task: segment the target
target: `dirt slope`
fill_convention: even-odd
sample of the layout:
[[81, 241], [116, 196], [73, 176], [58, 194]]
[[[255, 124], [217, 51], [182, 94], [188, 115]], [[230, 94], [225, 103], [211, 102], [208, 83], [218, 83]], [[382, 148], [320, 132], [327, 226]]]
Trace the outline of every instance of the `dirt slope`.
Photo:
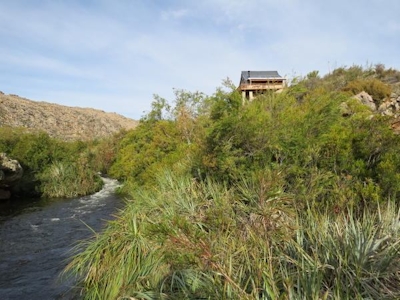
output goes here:
[[0, 92], [0, 126], [23, 127], [35, 130], [42, 130], [48, 133], [50, 136], [60, 138], [64, 140], [85, 140], [108, 136], [123, 129], [130, 129], [136, 126], [139, 122], [114, 113], [109, 113], [99, 110], [88, 108], [71, 107], [44, 102], [39, 102], [30, 100], [14, 95], [6, 95]]

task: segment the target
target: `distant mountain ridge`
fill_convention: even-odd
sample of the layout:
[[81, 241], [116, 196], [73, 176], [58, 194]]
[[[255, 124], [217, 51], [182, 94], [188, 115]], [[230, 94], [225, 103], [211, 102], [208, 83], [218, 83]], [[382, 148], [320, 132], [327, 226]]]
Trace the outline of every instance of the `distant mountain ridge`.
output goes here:
[[20, 97], [16, 95], [6, 95], [0, 91], [0, 126], [21, 127], [27, 128], [31, 130], [41, 130], [47, 132], [50, 136], [64, 140], [87, 140], [109, 136], [124, 129], [128, 130], [136, 127], [139, 122], [115, 113], [110, 113], [95, 109], [89, 108], [70, 107], [62, 105], [45, 102], [34, 101]]

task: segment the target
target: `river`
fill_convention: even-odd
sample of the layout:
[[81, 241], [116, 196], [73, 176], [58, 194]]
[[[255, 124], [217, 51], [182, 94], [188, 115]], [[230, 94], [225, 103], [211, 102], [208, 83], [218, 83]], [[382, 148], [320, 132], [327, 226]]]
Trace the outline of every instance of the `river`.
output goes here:
[[115, 180], [104, 178], [105, 184], [102, 190], [94, 195], [72, 199], [42, 200], [9, 208], [6, 214], [0, 215], [0, 300], [27, 299], [38, 299], [42, 300], [61, 299], [74, 299], [79, 298], [73, 282], [64, 280], [60, 280], [59, 276], [71, 254], [71, 250], [78, 241], [88, 238], [93, 235], [91, 229], [99, 232], [107, 220], [111, 220], [112, 216], [123, 203], [113, 192], [119, 183]]

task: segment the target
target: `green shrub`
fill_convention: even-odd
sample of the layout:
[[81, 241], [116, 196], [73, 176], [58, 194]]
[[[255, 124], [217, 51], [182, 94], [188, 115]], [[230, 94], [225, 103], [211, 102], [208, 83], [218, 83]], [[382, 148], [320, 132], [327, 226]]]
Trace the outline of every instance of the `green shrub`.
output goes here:
[[379, 80], [374, 78], [369, 79], [359, 79], [349, 82], [343, 90], [348, 91], [355, 95], [360, 92], [364, 91], [371, 95], [374, 100], [378, 105], [386, 98], [390, 96], [391, 92], [391, 87]]
[[47, 134], [43, 132], [32, 132], [18, 128], [6, 128], [0, 127], [0, 151], [7, 153], [15, 159], [19, 161], [24, 170], [23, 178], [13, 187], [13, 195], [23, 196], [38, 197], [42, 196], [49, 197], [72, 197], [78, 195], [85, 195], [96, 191], [101, 188], [102, 182], [96, 173], [99, 171], [104, 171], [105, 165], [109, 166], [112, 159], [113, 153], [109, 154], [106, 159], [102, 157], [108, 153], [100, 146], [95, 147], [92, 142], [84, 142], [80, 141], [70, 142], [66, 142], [52, 138]]

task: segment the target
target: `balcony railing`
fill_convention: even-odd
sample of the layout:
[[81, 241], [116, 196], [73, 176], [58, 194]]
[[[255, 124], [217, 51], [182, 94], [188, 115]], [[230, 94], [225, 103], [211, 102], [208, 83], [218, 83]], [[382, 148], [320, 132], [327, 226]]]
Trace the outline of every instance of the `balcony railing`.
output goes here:
[[254, 84], [243, 84], [239, 86], [239, 89], [243, 91], [248, 90], [272, 90], [283, 89], [284, 87], [284, 83], [282, 82], [278, 82], [280, 83], [272, 83]]

